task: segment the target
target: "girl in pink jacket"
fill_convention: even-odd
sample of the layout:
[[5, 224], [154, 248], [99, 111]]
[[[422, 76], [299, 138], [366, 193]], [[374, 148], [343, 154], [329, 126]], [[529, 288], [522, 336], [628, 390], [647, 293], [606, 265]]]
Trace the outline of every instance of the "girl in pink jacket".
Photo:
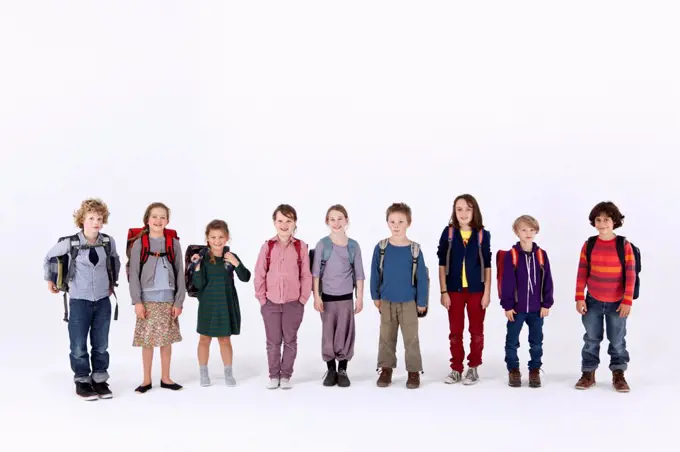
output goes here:
[[[307, 244], [295, 237], [297, 215], [295, 210], [291, 205], [283, 204], [277, 207], [272, 216], [277, 234], [262, 245], [254, 271], [255, 294], [260, 304], [265, 327], [269, 370], [269, 389], [288, 389], [292, 387], [290, 381], [297, 352], [297, 333], [303, 319], [304, 307], [311, 294], [312, 288], [312, 278]], [[280, 351], [283, 343], [283, 353]]]

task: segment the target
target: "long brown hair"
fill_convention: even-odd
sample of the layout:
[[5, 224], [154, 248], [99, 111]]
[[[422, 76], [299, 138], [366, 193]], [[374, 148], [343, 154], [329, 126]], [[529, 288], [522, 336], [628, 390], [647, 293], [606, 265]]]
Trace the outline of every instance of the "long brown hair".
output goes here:
[[473, 208], [473, 217], [470, 223], [471, 228], [478, 230], [480, 230], [484, 228], [482, 215], [477, 201], [472, 195], [468, 194], [461, 194], [455, 198], [452, 209], [452, 213], [449, 221], [449, 225], [453, 225], [455, 229], [460, 229], [460, 225], [457, 219], [455, 209], [456, 204], [460, 199], [465, 200], [469, 207]]

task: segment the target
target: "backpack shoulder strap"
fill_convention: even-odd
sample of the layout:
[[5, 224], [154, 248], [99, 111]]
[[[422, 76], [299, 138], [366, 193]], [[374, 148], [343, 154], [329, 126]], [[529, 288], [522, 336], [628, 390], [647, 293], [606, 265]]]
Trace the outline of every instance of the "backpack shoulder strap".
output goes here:
[[271, 257], [272, 251], [276, 243], [276, 239], [270, 239], [265, 242], [267, 245], [267, 250], [265, 264], [265, 271], [268, 271], [270, 267]]
[[592, 236], [590, 237], [589, 237], [586, 243], [586, 252], [585, 252], [587, 264], [587, 271], [588, 275], [590, 274], [591, 258], [593, 249], [597, 240], [597, 236]]
[[321, 239], [322, 247], [322, 255], [321, 262], [324, 263], [328, 261], [332, 252], [333, 248], [333, 244], [332, 241], [329, 236], [326, 236]]
[[542, 267], [543, 268], [545, 264], [545, 259], [543, 250], [539, 247], [538, 247], [536, 251], [537, 257], [540, 267]]
[[166, 230], [164, 230], [165, 242], [165, 249], [166, 255], [171, 264], [174, 266], [175, 255], [174, 246], [174, 234], [173, 234]]
[[418, 257], [420, 253], [420, 247], [419, 243], [411, 241], [410, 248], [411, 246], [412, 262], [412, 285], [415, 286], [416, 284], [416, 279], [417, 265]]
[[617, 235], [616, 238], [616, 245], [617, 253], [623, 270], [624, 278], [625, 276], [625, 253], [626, 237]]
[[348, 240], [348, 253], [349, 261], [351, 266], [354, 266], [354, 263], [357, 251], [358, 246], [358, 242], [350, 238]]
[[300, 240], [293, 238], [294, 242], [293, 243], [297, 253], [298, 259], [297, 258], [299, 270], [299, 272], [301, 276], [302, 262], [301, 244]]
[[478, 245], [481, 249], [482, 241], [483, 243], [484, 230], [482, 229], [481, 228], [478, 232]]
[[518, 255], [517, 251], [514, 247], [511, 247], [510, 252], [512, 260], [513, 267], [516, 269], [518, 264]]

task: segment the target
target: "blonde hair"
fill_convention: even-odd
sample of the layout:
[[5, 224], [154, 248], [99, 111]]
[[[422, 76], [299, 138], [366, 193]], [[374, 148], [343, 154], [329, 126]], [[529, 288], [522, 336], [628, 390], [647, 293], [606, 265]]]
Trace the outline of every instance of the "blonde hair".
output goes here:
[[85, 217], [88, 212], [94, 212], [103, 216], [102, 224], [107, 224], [109, 215], [110, 215], [107, 205], [101, 199], [95, 198], [90, 198], [82, 201], [80, 207], [73, 214], [74, 222], [78, 228], [83, 229]]
[[522, 215], [516, 219], [513, 224], [513, 232], [517, 233], [518, 230], [521, 223], [524, 223], [528, 225], [532, 228], [538, 233], [540, 229], [539, 222], [533, 217], [529, 215]]

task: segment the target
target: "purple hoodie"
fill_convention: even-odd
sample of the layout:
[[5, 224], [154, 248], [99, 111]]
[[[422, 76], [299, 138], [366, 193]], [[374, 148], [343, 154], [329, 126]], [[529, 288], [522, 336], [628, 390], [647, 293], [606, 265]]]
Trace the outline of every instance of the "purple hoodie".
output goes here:
[[[554, 304], [553, 293], [553, 282], [547, 253], [543, 249], [544, 261], [544, 270], [542, 274], [536, 253], [538, 246], [534, 242], [532, 253], [525, 252], [518, 241], [513, 247], [517, 252], [518, 258], [517, 269], [513, 269], [512, 256], [509, 251], [504, 258], [503, 273], [501, 283], [501, 289], [503, 296], [501, 300], [501, 305], [505, 311], [513, 309], [517, 312], [539, 312], [541, 307], [549, 308]], [[543, 288], [541, 295], [541, 284]]]

